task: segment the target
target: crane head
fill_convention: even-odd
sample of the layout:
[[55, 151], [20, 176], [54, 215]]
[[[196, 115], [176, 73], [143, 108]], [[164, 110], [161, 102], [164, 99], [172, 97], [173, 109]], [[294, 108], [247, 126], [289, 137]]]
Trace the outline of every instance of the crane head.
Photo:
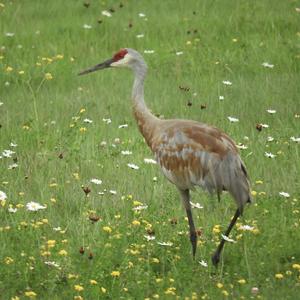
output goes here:
[[125, 48], [123, 48], [113, 55], [113, 57], [103, 62], [85, 70], [79, 73], [78, 75], [82, 75], [90, 73], [99, 70], [111, 67], [129, 67], [131, 62], [134, 60], [133, 54], [132, 56], [134, 50]]

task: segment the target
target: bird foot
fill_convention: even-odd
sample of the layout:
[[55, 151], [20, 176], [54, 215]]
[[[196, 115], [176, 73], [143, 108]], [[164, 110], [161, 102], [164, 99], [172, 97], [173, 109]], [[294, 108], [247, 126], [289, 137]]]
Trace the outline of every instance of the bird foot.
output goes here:
[[218, 264], [220, 260], [220, 256], [219, 252], [216, 251], [212, 257], [212, 262], [215, 267], [217, 267]]

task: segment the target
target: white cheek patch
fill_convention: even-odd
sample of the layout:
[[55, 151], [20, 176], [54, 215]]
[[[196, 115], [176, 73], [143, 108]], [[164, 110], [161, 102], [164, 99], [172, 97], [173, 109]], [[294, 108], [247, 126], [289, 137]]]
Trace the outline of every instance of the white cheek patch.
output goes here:
[[131, 57], [129, 56], [131, 55], [127, 54], [124, 56], [125, 57], [117, 61], [110, 64], [111, 67], [120, 67], [127, 66], [129, 62]]

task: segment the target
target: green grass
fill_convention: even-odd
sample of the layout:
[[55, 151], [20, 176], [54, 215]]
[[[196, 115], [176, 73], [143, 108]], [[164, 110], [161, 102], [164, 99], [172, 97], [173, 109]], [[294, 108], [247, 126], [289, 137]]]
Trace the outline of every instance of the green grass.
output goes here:
[[[0, 204], [0, 299], [27, 298], [26, 292], [35, 291], [37, 299], [72, 299], [79, 295], [85, 299], [177, 299], [300, 299], [300, 272], [295, 268], [300, 262], [300, 184], [299, 179], [300, 159], [299, 144], [289, 140], [291, 136], [300, 137], [300, 103], [300, 51], [299, 14], [295, 9], [299, 1], [203, 1], [123, 1], [123, 8], [115, 1], [91, 1], [87, 9], [81, 1], [4, 1], [0, 6], [0, 103], [0, 154], [7, 148], [15, 151], [11, 158], [0, 158], [0, 190], [7, 194], [7, 199]], [[158, 166], [145, 164], [142, 159], [152, 156], [138, 130], [132, 115], [130, 99], [132, 76], [127, 70], [108, 70], [83, 77], [75, 75], [81, 70], [107, 59], [121, 47], [131, 47], [140, 51], [155, 50], [154, 54], [143, 54], [149, 66], [145, 95], [147, 103], [154, 113], [170, 118], [176, 117], [192, 119], [212, 124], [224, 130], [236, 141], [248, 146], [241, 154], [251, 177], [253, 190], [257, 192], [254, 205], [248, 207], [239, 223], [254, 226], [254, 231], [241, 231], [237, 225], [231, 235], [237, 244], [226, 244], [220, 265], [216, 270], [209, 260], [222, 233], [216, 233], [216, 224], [224, 232], [236, 207], [229, 195], [224, 194], [220, 202], [201, 191], [192, 194], [193, 202], [200, 202], [205, 208], [193, 210], [197, 228], [202, 230], [196, 260], [192, 260], [187, 223], [177, 190], [162, 175]], [[48, 207], [37, 212], [26, 211], [25, 204], [34, 200]], [[149, 206], [139, 213], [133, 212], [134, 200]], [[147, 242], [144, 237], [150, 227], [155, 231], [156, 240]], [[115, 8], [111, 18], [101, 16], [101, 10]], [[266, 123], [270, 127], [258, 132], [256, 123]], [[96, 224], [90, 221], [89, 216], [95, 214], [101, 218]], [[90, 184], [90, 178], [102, 179], [102, 185]], [[171, 247], [159, 246], [156, 241], [173, 242]], [[229, 123], [228, 116], [239, 117], [239, 123]], [[139, 165], [139, 170], [128, 169], [127, 162]], [[273, 69], [262, 67], [263, 61], [275, 64]], [[60, 267], [47, 266], [44, 261], [55, 261]], [[290, 193], [289, 199], [279, 196], [281, 190]], [[81, 186], [92, 189], [86, 198]], [[265, 158], [265, 152], [276, 154], [274, 159]], [[121, 150], [130, 150], [133, 154], [129, 156], [122, 155]], [[233, 86], [224, 86], [222, 80], [231, 80]], [[189, 86], [189, 92], [180, 91], [179, 86]], [[200, 259], [209, 263], [207, 268], [199, 265]], [[16, 213], [8, 212], [9, 207], [19, 207]], [[51, 73], [53, 80], [45, 80], [45, 73]], [[112, 124], [103, 123], [102, 118], [111, 118]], [[273, 116], [265, 111], [271, 108], [277, 111]], [[15, 161], [19, 166], [11, 170], [7, 169]], [[120, 277], [111, 276], [112, 271], [120, 271]], [[118, 125], [127, 123], [129, 128], [118, 129]], [[85, 290], [77, 291], [74, 285], [81, 285]], [[250, 291], [253, 287], [260, 289], [256, 295]], [[84, 118], [93, 120], [92, 124], [83, 123]], [[273, 142], [267, 142], [267, 136], [275, 137]], [[92, 29], [83, 29], [84, 24], [92, 25]], [[145, 13], [147, 19], [139, 17], [138, 13]], [[283, 274], [283, 279], [276, 278], [275, 274]], [[144, 38], [137, 39], [137, 34], [144, 34]], [[12, 38], [5, 35], [9, 33], [16, 33]], [[110, 233], [103, 230], [105, 226], [111, 229]], [[110, 190], [118, 191], [116, 195], [111, 195]], [[206, 104], [206, 109], [200, 109], [201, 104]], [[52, 230], [60, 225], [61, 231]], [[220, 94], [226, 98], [219, 102]], [[18, 146], [10, 147], [12, 141]], [[82, 246], [85, 254], [79, 253]], [[177, 224], [170, 224], [176, 218]]]

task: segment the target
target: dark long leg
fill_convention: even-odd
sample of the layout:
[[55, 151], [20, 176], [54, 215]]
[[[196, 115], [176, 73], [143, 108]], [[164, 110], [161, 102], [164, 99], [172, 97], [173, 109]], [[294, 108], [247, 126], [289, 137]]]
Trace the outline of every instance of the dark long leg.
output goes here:
[[190, 239], [192, 246], [193, 259], [195, 256], [197, 245], [197, 236], [193, 220], [191, 209], [190, 200], [190, 196], [188, 188], [187, 190], [180, 190], [184, 206], [186, 210], [187, 215], [189, 224], [190, 235]]
[[[212, 257], [212, 261], [215, 266], [219, 263], [220, 257], [220, 255], [224, 246], [225, 242], [225, 241], [222, 237], [222, 239], [215, 252], [213, 256]], [[241, 210], [239, 209], [237, 209], [234, 216], [229, 225], [229, 226], [226, 231], [224, 235], [228, 237], [230, 232], [235, 224], [238, 218], [241, 214]]]

